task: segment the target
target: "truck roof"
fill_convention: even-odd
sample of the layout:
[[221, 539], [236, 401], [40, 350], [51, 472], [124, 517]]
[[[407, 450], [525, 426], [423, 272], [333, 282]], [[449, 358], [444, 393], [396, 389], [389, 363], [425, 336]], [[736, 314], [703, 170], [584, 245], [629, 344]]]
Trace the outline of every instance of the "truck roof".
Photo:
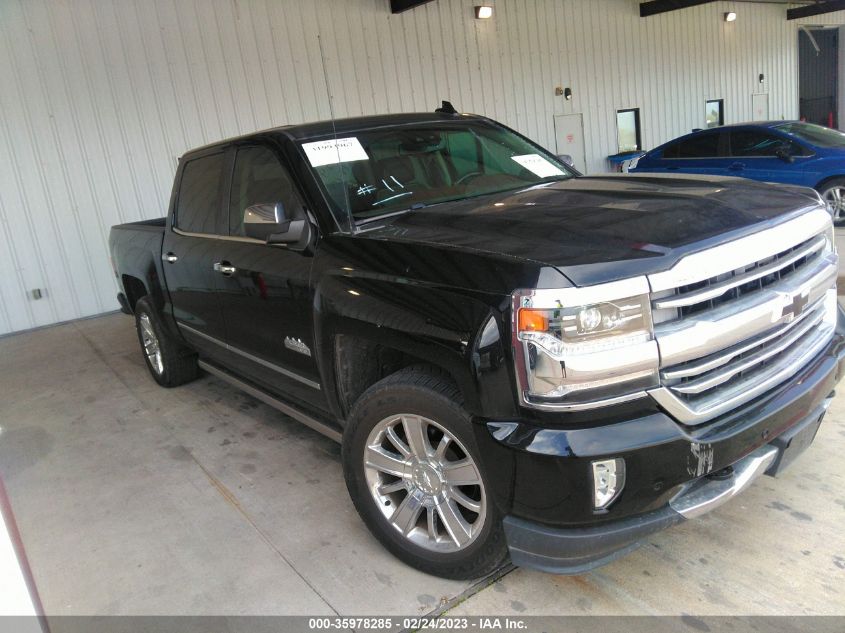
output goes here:
[[291, 139], [297, 141], [334, 135], [343, 135], [353, 131], [418, 123], [426, 123], [440, 121], [453, 121], [460, 117], [476, 120], [484, 119], [481, 115], [465, 114], [458, 115], [439, 113], [401, 113], [370, 116], [355, 117], [321, 121], [275, 127], [217, 141], [189, 150], [185, 155], [191, 154], [221, 145], [275, 133], [286, 136]]

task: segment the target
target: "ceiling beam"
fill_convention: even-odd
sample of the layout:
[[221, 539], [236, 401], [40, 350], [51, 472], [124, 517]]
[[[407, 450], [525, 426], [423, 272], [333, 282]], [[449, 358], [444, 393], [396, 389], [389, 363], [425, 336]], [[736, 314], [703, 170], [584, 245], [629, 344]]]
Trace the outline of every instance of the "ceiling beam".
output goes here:
[[827, 0], [820, 1], [815, 4], [797, 8], [787, 9], [787, 19], [790, 20], [819, 15], [845, 9], [845, 0]]
[[645, 17], [685, 8], [714, 2], [716, 0], [651, 0], [651, 1], [640, 4], [640, 16]]
[[408, 10], [432, 1], [433, 0], [390, 0], [391, 11], [394, 15]]

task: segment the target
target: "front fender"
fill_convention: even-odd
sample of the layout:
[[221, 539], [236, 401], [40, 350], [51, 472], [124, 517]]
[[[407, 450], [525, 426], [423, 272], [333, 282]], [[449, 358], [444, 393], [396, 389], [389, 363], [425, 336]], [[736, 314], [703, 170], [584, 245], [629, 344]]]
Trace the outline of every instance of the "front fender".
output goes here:
[[316, 286], [314, 303], [316, 352], [329, 399], [339, 419], [345, 418], [343, 399], [338, 387], [334, 340], [340, 335], [374, 343], [440, 368], [454, 380], [464, 398], [464, 406], [471, 415], [487, 417], [511, 416], [516, 412], [514, 384], [502, 341], [508, 326], [504, 321], [508, 304], [507, 297], [417, 282], [404, 278], [374, 274], [344, 273], [323, 275]]

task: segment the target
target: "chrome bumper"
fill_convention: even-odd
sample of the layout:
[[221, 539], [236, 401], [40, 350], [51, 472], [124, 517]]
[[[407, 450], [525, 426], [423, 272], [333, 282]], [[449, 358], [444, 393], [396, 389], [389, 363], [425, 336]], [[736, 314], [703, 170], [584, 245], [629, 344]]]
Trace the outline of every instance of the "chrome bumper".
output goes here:
[[676, 512], [688, 519], [702, 515], [718, 507], [737, 495], [750, 486], [753, 481], [765, 473], [777, 457], [778, 450], [775, 446], [766, 445], [757, 449], [744, 458], [733, 465], [733, 472], [729, 478], [723, 479], [704, 478], [697, 481], [688, 489], [672, 500], [669, 505]]

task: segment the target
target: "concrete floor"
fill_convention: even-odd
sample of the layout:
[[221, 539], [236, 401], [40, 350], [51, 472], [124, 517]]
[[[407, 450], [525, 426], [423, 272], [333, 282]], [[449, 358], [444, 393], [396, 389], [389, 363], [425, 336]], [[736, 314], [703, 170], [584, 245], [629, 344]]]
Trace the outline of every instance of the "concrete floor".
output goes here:
[[384, 551], [361, 523], [346, 494], [337, 445], [210, 376], [173, 391], [159, 388], [146, 373], [130, 317], [111, 315], [0, 339], [0, 472], [8, 490], [47, 614], [421, 614], [444, 609], [463, 614], [845, 614], [845, 477], [840, 458], [845, 450], [845, 397], [835, 401], [814, 445], [781, 479], [761, 479], [747, 493], [710, 515], [655, 536], [636, 553], [585, 576], [567, 579], [519, 569], [478, 585], [437, 579], [407, 568]]

